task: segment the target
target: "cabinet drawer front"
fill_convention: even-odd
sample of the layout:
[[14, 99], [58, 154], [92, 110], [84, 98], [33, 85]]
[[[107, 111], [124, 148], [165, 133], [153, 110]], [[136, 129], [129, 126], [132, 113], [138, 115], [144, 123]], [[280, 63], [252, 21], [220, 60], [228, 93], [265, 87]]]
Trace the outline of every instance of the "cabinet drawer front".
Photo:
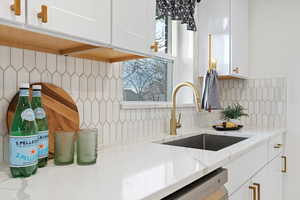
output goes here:
[[18, 1], [19, 9], [19, 14], [15, 14], [17, 13], [12, 10], [11, 11], [11, 6], [13, 6], [16, 1], [12, 0], [2, 0], [0, 3], [0, 19], [8, 20], [9, 21], [13, 23], [19, 23], [24, 24], [25, 22], [25, 8], [26, 4], [25, 0], [20, 0]]
[[267, 163], [268, 153], [268, 144], [264, 143], [246, 154], [225, 166], [228, 170], [228, 182], [226, 185], [230, 195], [235, 192], [238, 188], [246, 182], [258, 171]]
[[[28, 8], [28, 14], [27, 19], [28, 25], [30, 25], [43, 30], [46, 30], [57, 33], [61, 33], [70, 36], [95, 42], [106, 43], [106, 44], [110, 43], [111, 33], [111, 4], [110, 0], [103, 0], [99, 1], [91, 0], [82, 1], [76, 0], [66, 0], [62, 1], [56, 0], [51, 1], [41, 0], [37, 0], [33, 1], [29, 1], [27, 6]], [[43, 6], [47, 7], [47, 22], [43, 22], [38, 16], [41, 11]]]
[[274, 138], [269, 141], [269, 153], [268, 160], [271, 160], [283, 152], [283, 135], [281, 134], [279, 135], [278, 136]]

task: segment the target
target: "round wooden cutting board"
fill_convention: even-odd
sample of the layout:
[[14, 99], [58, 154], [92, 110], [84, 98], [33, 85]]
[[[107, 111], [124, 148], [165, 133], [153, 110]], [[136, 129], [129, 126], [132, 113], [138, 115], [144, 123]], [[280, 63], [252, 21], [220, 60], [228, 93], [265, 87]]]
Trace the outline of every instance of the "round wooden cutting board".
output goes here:
[[[30, 85], [38, 84], [42, 85], [42, 102], [47, 115], [48, 120], [49, 132], [49, 158], [53, 157], [54, 151], [54, 133], [57, 131], [75, 131], [79, 130], [79, 115], [78, 110], [76, 104], [67, 92], [60, 88], [52, 84], [46, 83], [34, 83]], [[10, 128], [16, 108], [18, 102], [19, 92], [13, 98], [10, 103], [7, 112], [7, 125], [8, 129]]]

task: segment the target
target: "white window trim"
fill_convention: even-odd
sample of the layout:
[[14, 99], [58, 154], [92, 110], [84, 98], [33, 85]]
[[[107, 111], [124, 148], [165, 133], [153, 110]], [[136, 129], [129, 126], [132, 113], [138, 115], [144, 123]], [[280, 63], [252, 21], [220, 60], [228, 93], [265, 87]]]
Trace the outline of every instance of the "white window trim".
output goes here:
[[[155, 108], [168, 109], [172, 108], [172, 102], [151, 102], [133, 101], [122, 101], [120, 105], [123, 110], [141, 109], [153, 109]], [[179, 104], [175, 106], [178, 108], [192, 108], [196, 106], [193, 104]]]

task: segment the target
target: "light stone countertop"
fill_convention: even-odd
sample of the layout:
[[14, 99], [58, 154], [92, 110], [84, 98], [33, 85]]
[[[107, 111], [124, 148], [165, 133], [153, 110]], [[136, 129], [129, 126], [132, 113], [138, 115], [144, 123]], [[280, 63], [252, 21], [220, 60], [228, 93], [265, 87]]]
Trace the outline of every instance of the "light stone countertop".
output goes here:
[[[79, 166], [75, 164], [67, 166], [55, 166], [51, 161], [46, 168], [39, 169], [37, 174], [31, 177], [23, 179], [11, 179], [8, 166], [1, 164], [0, 171], [0, 200], [97, 200], [101, 199], [106, 200], [135, 200], [140, 199], [157, 200], [170, 194], [211, 172], [216, 169], [225, 165], [252, 149], [280, 133], [285, 133], [285, 130], [243, 130], [235, 132], [217, 132], [210, 129], [203, 130], [188, 135], [171, 137], [167, 136], [159, 141], [151, 143], [142, 143], [116, 147], [99, 152], [97, 164], [89, 166]], [[163, 145], [159, 143], [193, 135], [201, 134], [202, 133], [243, 136], [250, 138], [241, 142], [216, 152], [196, 149]]]

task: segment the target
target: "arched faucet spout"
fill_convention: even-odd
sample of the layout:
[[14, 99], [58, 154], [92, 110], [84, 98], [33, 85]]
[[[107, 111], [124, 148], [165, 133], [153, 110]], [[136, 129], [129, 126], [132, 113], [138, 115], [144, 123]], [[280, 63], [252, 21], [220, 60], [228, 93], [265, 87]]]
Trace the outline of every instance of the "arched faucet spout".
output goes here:
[[194, 97], [195, 99], [196, 109], [199, 113], [201, 110], [201, 100], [200, 95], [195, 85], [189, 82], [184, 82], [179, 84], [174, 88], [172, 96], [172, 108], [171, 112], [170, 129], [170, 135], [177, 135], [177, 128], [181, 127], [181, 126], [180, 122], [177, 122], [176, 117], [176, 96], [179, 90], [183, 87], [189, 87], [193, 89]]

